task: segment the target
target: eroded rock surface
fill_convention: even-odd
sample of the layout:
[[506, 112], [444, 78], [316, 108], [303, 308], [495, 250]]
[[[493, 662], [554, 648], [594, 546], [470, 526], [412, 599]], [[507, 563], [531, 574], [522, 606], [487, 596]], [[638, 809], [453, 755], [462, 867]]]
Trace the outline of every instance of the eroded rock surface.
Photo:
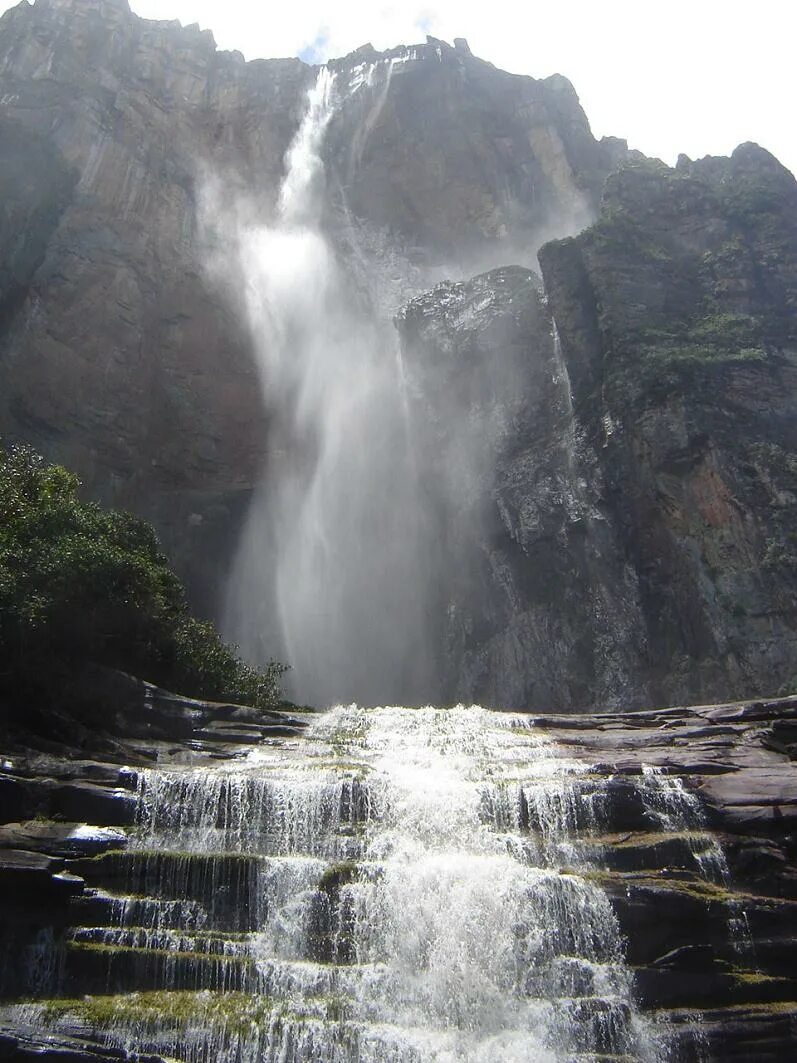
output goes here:
[[[627, 942], [641, 1002], [676, 1029], [672, 1051], [676, 1060], [777, 1059], [797, 1045], [797, 983], [794, 976], [797, 953], [797, 767], [788, 754], [772, 749], [772, 733], [791, 723], [797, 715], [797, 699], [641, 712], [537, 717], [534, 722], [579, 762], [588, 763], [605, 783], [605, 806], [597, 812], [608, 833], [588, 841], [601, 849], [605, 869], [599, 880], [611, 897]], [[688, 1029], [700, 1011], [700, 1038]]]
[[681, 161], [675, 171], [649, 160], [629, 164], [608, 180], [600, 222], [575, 239], [548, 245], [541, 254], [541, 263], [572, 387], [575, 417], [601, 470], [604, 511], [618, 533], [618, 550], [633, 571], [645, 652], [638, 665], [652, 700], [667, 703], [771, 693], [792, 682], [797, 662], [794, 509], [797, 499], [795, 408], [797, 319], [797, 182], [773, 157], [754, 145], [743, 145], [728, 160]]

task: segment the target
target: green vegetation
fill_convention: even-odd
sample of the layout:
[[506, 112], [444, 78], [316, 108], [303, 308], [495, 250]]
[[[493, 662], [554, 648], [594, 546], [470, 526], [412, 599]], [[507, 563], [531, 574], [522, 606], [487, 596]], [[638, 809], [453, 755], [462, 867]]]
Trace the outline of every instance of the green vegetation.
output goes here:
[[712, 370], [735, 364], [761, 364], [767, 360], [769, 354], [761, 342], [762, 325], [754, 318], [745, 314], [711, 313], [690, 322], [676, 320], [662, 327], [650, 326], [625, 337], [607, 367], [608, 383], [624, 392], [629, 390], [645, 392], [676, 386]]
[[272, 1028], [280, 1024], [298, 1025], [311, 1019], [336, 1023], [346, 1020], [349, 1003], [341, 996], [306, 994], [302, 1011], [270, 996], [239, 991], [183, 990], [157, 990], [109, 996], [88, 996], [81, 999], [56, 999], [44, 1001], [37, 1004], [42, 1021], [49, 1026], [57, 1025], [60, 1020], [78, 1021], [96, 1030], [136, 1026], [141, 1034], [165, 1034], [202, 1029], [228, 1038], [257, 1036], [257, 1030]]
[[153, 991], [106, 997], [87, 997], [80, 1000], [52, 1000], [41, 1004], [44, 1022], [54, 1022], [61, 1018], [75, 1017], [94, 1028], [112, 1027], [116, 1023], [139, 1024], [143, 1027], [155, 1030], [201, 1026], [222, 1027], [230, 1033], [245, 1033], [254, 1026], [267, 1025], [274, 1015], [275, 1005], [270, 997], [256, 996], [237, 991], [214, 993], [207, 991]]
[[340, 888], [353, 882], [358, 877], [359, 867], [356, 861], [345, 861], [330, 865], [323, 874], [318, 884], [318, 889], [328, 893], [336, 893]]
[[658, 369], [700, 367], [713, 363], [764, 361], [766, 353], [756, 341], [761, 331], [758, 322], [748, 315], [723, 313], [706, 316], [688, 326], [666, 330], [646, 329], [638, 338], [637, 353], [643, 364], [655, 364]]
[[15, 447], [0, 453], [0, 701], [31, 693], [53, 702], [87, 663], [117, 668], [189, 696], [239, 702], [266, 709], [278, 704], [283, 666], [271, 661], [261, 672], [246, 665], [220, 638], [212, 625], [190, 616], [183, 587], [170, 568], [151, 525], [126, 513], [110, 511], [79, 499], [79, 480], [60, 465], [48, 465], [28, 448]]

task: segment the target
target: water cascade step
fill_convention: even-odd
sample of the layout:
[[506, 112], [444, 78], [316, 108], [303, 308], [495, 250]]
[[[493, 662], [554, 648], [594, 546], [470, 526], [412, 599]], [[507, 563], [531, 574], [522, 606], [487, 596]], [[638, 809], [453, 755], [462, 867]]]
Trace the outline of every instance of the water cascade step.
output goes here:
[[235, 760], [142, 771], [137, 822], [126, 850], [106, 852], [71, 864], [91, 890], [73, 906], [86, 922], [70, 933], [60, 979], [62, 998], [17, 1007], [17, 1020], [62, 1031], [87, 1031], [111, 1046], [199, 1063], [274, 1061], [469, 1063], [662, 1058], [661, 1036], [636, 1008], [632, 974], [624, 961], [624, 944], [612, 906], [599, 881], [610, 805], [606, 786], [528, 725], [528, 718], [476, 708], [362, 708], [351, 706], [319, 716], [303, 738], [273, 739]]

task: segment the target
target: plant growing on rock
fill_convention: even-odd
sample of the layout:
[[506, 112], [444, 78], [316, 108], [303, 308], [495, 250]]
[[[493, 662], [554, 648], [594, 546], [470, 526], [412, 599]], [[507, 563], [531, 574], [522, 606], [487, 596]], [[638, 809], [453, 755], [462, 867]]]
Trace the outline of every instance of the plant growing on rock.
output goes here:
[[190, 615], [183, 587], [170, 568], [152, 526], [129, 514], [105, 509], [79, 499], [79, 480], [63, 467], [49, 464], [27, 447], [0, 448], [0, 699], [27, 692], [53, 699], [86, 663], [100, 664], [130, 672], [190, 696], [242, 702], [266, 709], [277, 704], [281, 697], [280, 680], [286, 669], [273, 661], [260, 671], [248, 666], [220, 638], [213, 626]]

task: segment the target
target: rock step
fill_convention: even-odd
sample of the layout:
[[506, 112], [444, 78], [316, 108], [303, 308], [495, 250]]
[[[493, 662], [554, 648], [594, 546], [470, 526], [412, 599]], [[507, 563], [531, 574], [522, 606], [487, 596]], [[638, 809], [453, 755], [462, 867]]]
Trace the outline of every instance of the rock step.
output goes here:
[[50, 856], [75, 858], [94, 855], [114, 849], [125, 848], [129, 842], [126, 829], [118, 827], [96, 826], [81, 822], [68, 822], [40, 819], [6, 824], [0, 828], [0, 851], [7, 849], [19, 849], [46, 854]]
[[116, 783], [126, 778], [132, 785], [108, 785], [86, 780], [65, 780], [43, 777], [28, 777], [2, 771], [0, 775], [0, 806], [3, 824], [28, 821], [34, 816], [80, 823], [92, 823], [110, 827], [125, 827], [135, 823], [138, 801], [136, 794], [132, 792], [134, 776], [129, 778], [117, 771]]
[[126, 893], [150, 898], [200, 902], [214, 925], [221, 924], [233, 930], [254, 930], [256, 926], [259, 899], [258, 872], [263, 862], [262, 858], [235, 853], [216, 854], [126, 851], [105, 853], [95, 857], [70, 862], [70, 868], [92, 885], [122, 889]]
[[[745, 1063], [781, 1063], [791, 1057], [790, 1048], [797, 1040], [797, 999], [776, 1003], [743, 1004], [709, 1008], [701, 1011], [691, 1009], [677, 1009], [661, 1013], [659, 1018], [671, 1028], [671, 1055], [681, 1063], [730, 1063], [736, 1059]], [[694, 1028], [699, 1028], [699, 1039], [694, 1036]]]
[[[69, 909], [70, 925], [77, 927], [118, 928], [125, 925], [156, 926], [165, 930], [178, 930], [186, 926], [206, 926], [209, 919], [207, 912], [199, 902], [186, 899], [169, 900], [122, 894], [115, 894], [96, 889], [87, 889], [83, 894], [71, 900]], [[236, 927], [227, 928], [216, 925], [213, 929], [222, 932], [236, 933]]]
[[[596, 878], [609, 895], [627, 944], [627, 955], [631, 965], [646, 966], [677, 950], [692, 948], [697, 943], [710, 950], [715, 959], [738, 964], [749, 940], [791, 941], [797, 921], [797, 902], [737, 892], [692, 876], [679, 877], [673, 872], [598, 874]], [[661, 911], [667, 911], [667, 920], [660, 918]]]
[[71, 994], [115, 994], [165, 989], [191, 990], [240, 991], [253, 983], [254, 966], [247, 957], [224, 957], [198, 952], [185, 952], [169, 949], [138, 948], [69, 942], [65, 952], [63, 983]]
[[790, 1000], [797, 994], [797, 980], [793, 977], [765, 976], [755, 971], [741, 970], [731, 973], [715, 969], [693, 970], [672, 970], [650, 967], [636, 967], [634, 971], [637, 998], [644, 1008], [667, 1009], [691, 1007], [709, 1008], [730, 1004], [778, 1003]]
[[6, 1028], [0, 1027], [0, 1060], [4, 1063], [168, 1063], [160, 1056], [130, 1052], [97, 1043], [84, 1038], [58, 1034], [42, 1034], [41, 1030]]
[[[38, 1005], [6, 1009], [5, 1023], [37, 1024], [40, 1038], [42, 1027], [54, 1038], [90, 1034], [101, 1042], [104, 1030], [131, 1028], [140, 1047], [182, 1058], [187, 1051], [191, 1058], [233, 1058], [239, 1037], [245, 1042], [273, 1033], [282, 1038], [282, 1026], [300, 1031], [309, 1020], [319, 1028], [326, 1027], [337, 1044], [350, 1044], [346, 1001], [337, 996], [305, 994], [300, 1001], [235, 990], [211, 992], [170, 988], [166, 990], [143, 990], [132, 995], [105, 993], [74, 998], [43, 1001]], [[572, 1000], [564, 998], [550, 1003], [568, 1013], [575, 1026], [568, 1059], [632, 1061], [636, 1058], [629, 1054], [617, 1054], [618, 1046], [628, 1039], [629, 1008], [624, 1002], [599, 998]], [[378, 1038], [385, 1028], [381, 1022], [358, 1021], [353, 1025], [358, 1034], [373, 1032]], [[275, 1014], [281, 1021], [273, 1024]]]
[[228, 935], [218, 931], [197, 931], [185, 933], [179, 930], [167, 930], [128, 926], [120, 928], [94, 927], [82, 927], [71, 931], [70, 940], [78, 944], [94, 944], [117, 948], [144, 949], [159, 952], [169, 951], [235, 958], [249, 956], [251, 936], [247, 934]]
[[700, 857], [711, 857], [718, 852], [717, 842], [709, 833], [696, 831], [678, 832], [626, 832], [617, 834], [578, 838], [579, 843], [590, 862], [609, 871], [655, 871], [679, 868], [692, 872], [700, 867]]

